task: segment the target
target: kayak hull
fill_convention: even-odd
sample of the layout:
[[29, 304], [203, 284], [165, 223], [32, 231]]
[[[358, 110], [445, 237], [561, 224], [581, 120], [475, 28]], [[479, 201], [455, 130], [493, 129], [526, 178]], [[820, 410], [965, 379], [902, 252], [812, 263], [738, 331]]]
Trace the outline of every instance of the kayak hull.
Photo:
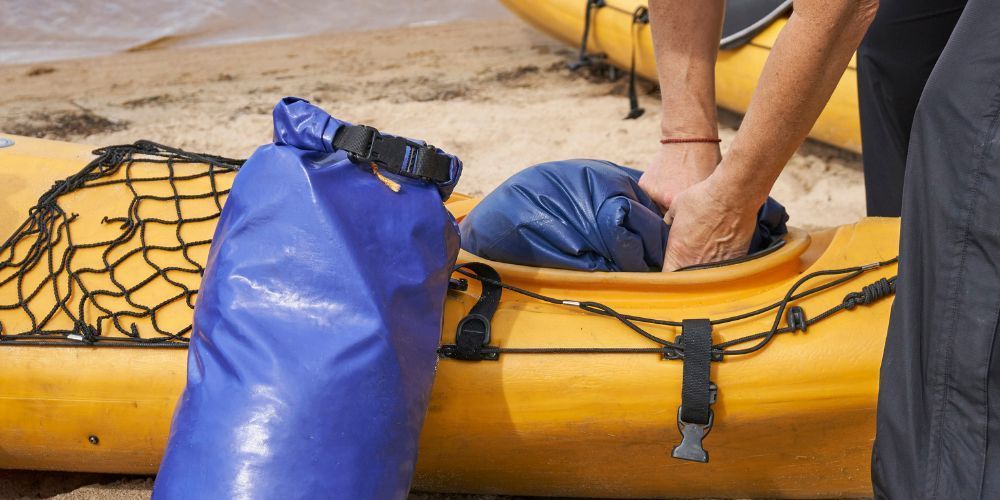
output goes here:
[[[716, 67], [716, 97], [719, 106], [740, 113], [745, 113], [749, 106], [755, 87], [779, 32], [787, 22], [787, 17], [781, 17], [751, 39], [749, 43], [735, 49], [720, 51]], [[810, 133], [811, 138], [851, 151], [861, 152], [860, 127], [858, 107], [856, 65], [853, 59]], [[647, 5], [647, 0], [606, 0], [607, 7], [594, 10], [588, 45], [588, 52], [605, 54], [612, 64], [627, 70], [631, 62], [632, 33], [631, 14], [637, 7]], [[586, 1], [579, 0], [500, 0], [508, 9], [533, 26], [571, 46], [578, 46], [582, 35]], [[636, 27], [636, 72], [649, 80], [658, 80], [654, 53], [648, 24]]]
[[[676, 418], [681, 389], [681, 363], [650, 354], [502, 354], [497, 361], [440, 360], [429, 410], [422, 433], [414, 489], [426, 491], [593, 497], [845, 497], [870, 495], [869, 469], [879, 366], [891, 299], [836, 314], [801, 333], [782, 335], [761, 351], [712, 364], [712, 379], [720, 386], [714, 427], [704, 444], [712, 459], [707, 465], [672, 460], [669, 452], [679, 441]], [[8, 423], [0, 429], [0, 468], [155, 474], [165, 445], [174, 407], [185, 381], [186, 349], [0, 345], [0, 411]], [[782, 248], [761, 257], [734, 265], [676, 273], [585, 273], [492, 263], [504, 281], [532, 291], [568, 299], [600, 301], [627, 313], [670, 319], [720, 317], [747, 311], [780, 299], [794, 281], [807, 272], [885, 261], [895, 256], [898, 239], [897, 219], [862, 219], [859, 223], [810, 234], [792, 230]], [[494, 316], [492, 344], [507, 347], [654, 347], [613, 319], [507, 292]], [[0, 176], [45, 186], [78, 170], [89, 159], [90, 147], [15, 137], [16, 146], [0, 150]], [[845, 295], [878, 278], [895, 275], [895, 264], [867, 272], [862, 278], [804, 299], [799, 304], [812, 315], [841, 303]], [[441, 342], [452, 343], [457, 324], [479, 297], [478, 283], [471, 279], [469, 290], [448, 293]], [[764, 315], [715, 328], [716, 342], [767, 329], [774, 316]], [[6, 235], [33, 202], [26, 187], [4, 197], [5, 208], [21, 212], [1, 227]], [[447, 206], [459, 218], [475, 206], [476, 200], [456, 194]], [[650, 332], [670, 339], [679, 332], [672, 327], [649, 326]], [[30, 180], [25, 166], [38, 165], [37, 175], [49, 180]], [[87, 209], [98, 214], [106, 208], [94, 203]], [[481, 260], [463, 252], [459, 261]]]

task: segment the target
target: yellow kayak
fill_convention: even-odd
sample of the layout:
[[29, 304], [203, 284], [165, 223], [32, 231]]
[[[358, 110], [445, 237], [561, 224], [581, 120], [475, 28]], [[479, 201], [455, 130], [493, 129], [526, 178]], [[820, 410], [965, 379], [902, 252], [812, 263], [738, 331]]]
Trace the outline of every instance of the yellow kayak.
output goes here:
[[[651, 80], [657, 79], [654, 53], [648, 24], [638, 24], [633, 27], [632, 14], [637, 7], [648, 5], [646, 0], [606, 0], [604, 7], [593, 10], [588, 41], [588, 51], [605, 54], [612, 63], [621, 68], [629, 68], [634, 40], [637, 74]], [[737, 48], [720, 52], [716, 69], [717, 103], [723, 108], [742, 113], [746, 111], [762, 69], [778, 34], [787, 21], [787, 17], [780, 17], [753, 37], [748, 43]], [[852, 60], [826, 107], [817, 121], [810, 135], [814, 139], [855, 152], [861, 152], [860, 127], [858, 108], [856, 62]], [[586, 11], [587, 0], [500, 0], [508, 9], [532, 25], [564, 42], [575, 46], [580, 44]]]
[[[872, 219], [815, 233], [792, 230], [779, 248], [740, 263], [674, 273], [589, 273], [490, 263], [506, 287], [493, 318], [486, 362], [441, 358], [422, 437], [414, 488], [425, 491], [604, 497], [849, 497], [869, 495], [869, 453], [873, 435], [878, 372], [891, 299], [845, 303], [845, 297], [896, 273], [898, 219]], [[148, 156], [121, 157], [121, 168], [88, 180], [76, 174], [93, 158], [90, 146], [8, 136], [14, 144], [0, 149], [0, 232], [6, 241], [0, 256], [0, 416], [0, 468], [154, 474], [164, 448], [174, 405], [185, 383], [185, 339], [192, 313], [182, 287], [197, 288], [198, 276], [156, 275], [145, 260], [163, 268], [204, 263], [216, 215], [234, 175], [233, 170]], [[719, 387], [712, 430], [703, 442], [712, 459], [705, 465], [673, 459], [670, 452], [680, 440], [677, 424], [683, 364], [615, 318], [582, 310], [577, 304], [593, 300], [626, 315], [675, 320], [736, 316], [782, 301], [795, 282], [817, 271], [854, 269], [846, 274], [815, 275], [797, 290], [813, 292], [789, 301], [810, 320], [807, 330], [777, 335], [759, 351], [713, 362], [711, 377]], [[33, 270], [13, 279], [19, 257], [31, 249], [32, 236], [13, 245], [9, 239], [46, 191], [51, 213], [63, 214], [48, 228], [61, 235]], [[114, 279], [135, 291], [133, 301], [157, 308], [157, 321], [121, 315], [137, 308], [118, 296], [93, 297], [78, 308], [81, 290], [114, 289], [102, 273], [82, 272], [80, 266], [101, 267], [102, 259], [115, 260], [134, 251]], [[455, 274], [469, 283], [448, 293], [441, 344], [454, 344], [456, 327], [480, 297], [481, 283], [473, 276]], [[713, 327], [719, 344], [773, 328], [775, 308]], [[136, 240], [101, 254], [130, 221], [143, 220], [145, 244]], [[446, 205], [460, 220], [478, 200], [457, 194]], [[62, 264], [69, 234], [78, 251], [68, 267], [80, 281], [71, 288]], [[673, 340], [680, 329], [636, 320], [649, 334]], [[167, 223], [181, 210], [194, 220], [181, 228]], [[24, 332], [62, 329], [67, 333], [46, 336]], [[88, 188], [71, 190], [72, 183], [53, 184], [67, 178]], [[484, 262], [463, 252], [459, 262]], [[530, 293], [569, 301], [544, 302]], [[218, 192], [219, 197], [190, 195], [195, 192]], [[53, 306], [65, 295], [66, 311]], [[106, 317], [114, 312], [121, 330]]]

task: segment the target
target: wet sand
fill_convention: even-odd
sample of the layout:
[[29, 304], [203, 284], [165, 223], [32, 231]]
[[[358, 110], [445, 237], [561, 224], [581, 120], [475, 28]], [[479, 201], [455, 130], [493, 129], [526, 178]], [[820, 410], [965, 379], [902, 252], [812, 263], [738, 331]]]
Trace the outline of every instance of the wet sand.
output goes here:
[[[245, 158], [270, 137], [270, 108], [284, 95], [305, 97], [344, 120], [372, 125], [383, 130], [424, 139], [460, 156], [467, 166], [459, 191], [482, 196], [520, 168], [548, 160], [584, 157], [601, 158], [642, 169], [658, 147], [658, 98], [651, 83], [642, 83], [641, 103], [648, 112], [638, 120], [622, 120], [627, 110], [624, 79], [610, 81], [602, 74], [575, 74], [564, 68], [573, 51], [518, 21], [464, 22], [445, 25], [324, 36], [226, 47], [138, 51], [94, 59], [16, 66], [0, 66], [0, 131], [99, 145], [147, 139], [192, 150]], [[864, 193], [858, 156], [815, 143], [806, 143], [791, 161], [771, 194], [788, 207], [793, 225], [810, 229], [853, 222], [864, 214]], [[148, 498], [152, 482], [149, 478], [74, 474], [0, 471], [0, 498], [120, 499]], [[720, 123], [724, 149], [733, 136], [740, 117], [724, 112]], [[483, 500], [499, 497], [413, 494], [411, 500]]]

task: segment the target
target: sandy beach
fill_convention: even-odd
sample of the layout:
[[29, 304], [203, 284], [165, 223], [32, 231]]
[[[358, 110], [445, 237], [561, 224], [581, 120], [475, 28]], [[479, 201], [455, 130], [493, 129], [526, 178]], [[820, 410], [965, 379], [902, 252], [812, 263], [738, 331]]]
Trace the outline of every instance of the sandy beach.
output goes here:
[[[467, 168], [458, 190], [475, 195], [484, 195], [517, 170], [542, 161], [580, 157], [601, 158], [642, 169], [658, 146], [658, 97], [651, 82], [641, 84], [641, 102], [647, 113], [638, 120], [622, 120], [627, 110], [624, 78], [614, 82], [599, 74], [572, 73], [564, 67], [573, 51], [516, 20], [467, 22], [208, 48], [134, 51], [101, 58], [0, 67], [0, 128], [2, 132], [78, 142], [100, 146], [146, 139], [191, 150], [245, 158], [270, 137], [270, 108], [284, 95], [305, 97], [342, 119], [426, 140], [462, 157]], [[864, 214], [864, 196], [859, 157], [811, 141], [801, 148], [781, 176], [772, 195], [788, 208], [794, 226], [810, 229], [853, 222]], [[0, 498], [117, 499], [148, 498], [152, 484], [151, 478], [0, 471]], [[740, 117], [724, 112], [720, 124], [724, 150], [735, 133]], [[497, 498], [412, 494], [412, 500]]]

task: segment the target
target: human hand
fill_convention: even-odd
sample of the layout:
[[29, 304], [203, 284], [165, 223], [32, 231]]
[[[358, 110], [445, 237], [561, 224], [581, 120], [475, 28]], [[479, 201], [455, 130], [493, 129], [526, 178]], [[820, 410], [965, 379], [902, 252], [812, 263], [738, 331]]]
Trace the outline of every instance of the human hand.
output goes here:
[[641, 177], [638, 184], [648, 196], [666, 212], [677, 195], [681, 192], [711, 175], [720, 161], [721, 157], [719, 145], [715, 143], [679, 143], [679, 144], [663, 144]]
[[672, 271], [694, 265], [721, 261], [746, 255], [757, 224], [757, 214], [762, 201], [741, 191], [739, 186], [727, 181], [717, 173], [675, 195], [665, 218], [667, 223], [671, 224], [663, 270]]

